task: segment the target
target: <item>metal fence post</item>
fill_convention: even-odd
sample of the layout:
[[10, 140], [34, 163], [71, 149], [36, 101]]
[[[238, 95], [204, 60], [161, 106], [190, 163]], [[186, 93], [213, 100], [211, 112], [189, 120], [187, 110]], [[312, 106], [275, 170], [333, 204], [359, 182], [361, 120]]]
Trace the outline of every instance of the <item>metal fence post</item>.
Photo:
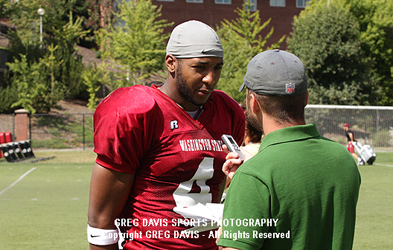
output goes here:
[[85, 114], [82, 114], [83, 118], [82, 116], [83, 130], [83, 150], [85, 150]]

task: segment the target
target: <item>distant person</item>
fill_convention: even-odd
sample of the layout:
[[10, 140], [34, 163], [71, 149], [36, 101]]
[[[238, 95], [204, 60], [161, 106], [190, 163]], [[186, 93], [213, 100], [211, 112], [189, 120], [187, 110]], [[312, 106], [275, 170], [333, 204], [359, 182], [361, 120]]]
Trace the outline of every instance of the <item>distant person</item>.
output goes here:
[[88, 218], [88, 239], [90, 243], [90, 249], [118, 249], [117, 225], [121, 228], [125, 239], [123, 249], [218, 249], [215, 237], [209, 237], [209, 232], [201, 233], [192, 230], [187, 234], [182, 231], [198, 225], [188, 223], [187, 219], [177, 212], [176, 208], [192, 207], [198, 204], [219, 203], [225, 184], [225, 175], [222, 171], [222, 166], [225, 161], [226, 154], [222, 149], [221, 135], [230, 133], [240, 146], [243, 142], [245, 121], [243, 112], [238, 103], [221, 91], [215, 90], [220, 76], [223, 63], [223, 51], [221, 43], [217, 35], [211, 27], [199, 21], [188, 21], [175, 27], [168, 42], [165, 62], [168, 72], [168, 76], [163, 85], [154, 83], [150, 87], [138, 85], [117, 89], [99, 104], [94, 115], [94, 142], [97, 158], [93, 169], [90, 187]]
[[352, 130], [349, 130], [349, 124], [347, 123], [345, 123], [343, 127], [344, 127], [346, 138], [347, 136], [347, 149], [352, 155], [356, 161], [357, 161], [359, 165], [363, 165], [361, 160], [355, 152], [354, 145], [356, 142], [354, 134]]
[[342, 145], [321, 136], [314, 124], [305, 125], [304, 110], [308, 100], [307, 79], [304, 66], [300, 59], [291, 53], [280, 50], [268, 50], [257, 55], [249, 62], [241, 89], [246, 88], [247, 111], [254, 126], [263, 128], [264, 134], [259, 151], [256, 155], [246, 161], [239, 167], [242, 162], [236, 153], [229, 153], [222, 170], [229, 176], [236, 170], [226, 196], [222, 226], [222, 233], [218, 242], [220, 249], [252, 249], [287, 250], [292, 249], [313, 250], [328, 249], [341, 250], [352, 249], [355, 228], [356, 210], [360, 185], [360, 175], [356, 164], [352, 157]]

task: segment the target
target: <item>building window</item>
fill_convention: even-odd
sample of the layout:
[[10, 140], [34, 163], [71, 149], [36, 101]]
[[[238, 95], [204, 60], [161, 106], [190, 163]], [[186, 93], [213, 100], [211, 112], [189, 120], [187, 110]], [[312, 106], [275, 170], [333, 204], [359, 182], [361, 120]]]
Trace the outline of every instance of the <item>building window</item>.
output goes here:
[[308, 2], [309, 4], [310, 0], [296, 0], [296, 7], [299, 8], [305, 8], [307, 4]]
[[[255, 12], [257, 9], [257, 0], [246, 0], [244, 1], [249, 1], [250, 10], [251, 12]], [[247, 5], [246, 6], [246, 10], [248, 10]]]
[[231, 1], [233, 0], [215, 0], [215, 3], [218, 4], [231, 4]]
[[203, 0], [186, 0], [186, 2], [191, 3], [203, 3]]
[[285, 4], [285, 0], [270, 0], [270, 6], [283, 7], [285, 7], [286, 3]]

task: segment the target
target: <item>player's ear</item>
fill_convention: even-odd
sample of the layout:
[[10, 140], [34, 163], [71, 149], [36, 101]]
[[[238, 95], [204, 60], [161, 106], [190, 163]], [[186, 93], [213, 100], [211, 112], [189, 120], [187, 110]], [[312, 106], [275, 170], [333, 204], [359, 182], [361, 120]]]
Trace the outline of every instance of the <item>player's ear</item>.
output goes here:
[[166, 54], [165, 60], [165, 64], [169, 72], [170, 73], [174, 73], [176, 70], [177, 64], [178, 66], [177, 60], [172, 54], [168, 54], [167, 56]]

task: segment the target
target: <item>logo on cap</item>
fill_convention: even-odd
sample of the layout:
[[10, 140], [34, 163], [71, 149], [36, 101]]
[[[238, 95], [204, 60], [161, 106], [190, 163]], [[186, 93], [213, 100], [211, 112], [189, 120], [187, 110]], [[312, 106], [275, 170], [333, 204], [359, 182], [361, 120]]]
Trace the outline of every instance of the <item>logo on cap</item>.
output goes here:
[[209, 53], [214, 51], [214, 49], [205, 49], [200, 52], [204, 54], [206, 53]]
[[288, 94], [291, 94], [295, 92], [295, 85], [293, 83], [289, 83], [287, 84], [286, 85], [286, 91], [284, 91]]

